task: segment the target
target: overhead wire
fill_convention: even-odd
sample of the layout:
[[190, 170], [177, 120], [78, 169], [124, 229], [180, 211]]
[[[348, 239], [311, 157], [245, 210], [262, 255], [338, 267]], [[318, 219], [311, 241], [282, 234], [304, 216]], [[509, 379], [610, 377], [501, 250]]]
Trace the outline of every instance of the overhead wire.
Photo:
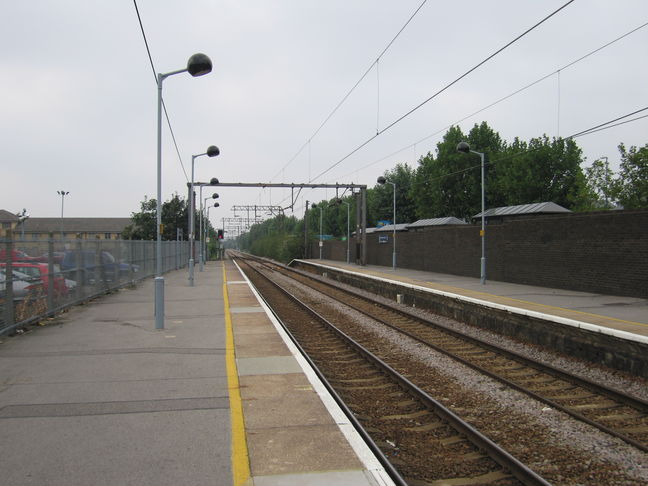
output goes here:
[[[136, 0], [133, 0], [134, 5], [140, 27], [146, 49], [153, 73], [155, 82], [157, 86], [157, 72], [154, 66], [151, 53], [145, 32]], [[175, 136], [164, 100], [162, 100], [162, 105], [165, 116], [176, 151], [181, 167], [187, 181], [189, 181], [189, 178], [185, 169]]]
[[446, 131], [450, 128], [489, 109], [538, 84], [554, 75], [571, 67], [597, 53], [645, 27], [648, 26], [648, 21], [639, 26], [623, 34], [595, 49], [559, 68], [549, 73], [497, 100], [464, 117], [416, 141], [362, 167], [354, 170], [342, 176], [346, 177], [351, 174], [356, 173], [394, 156], [403, 151], [413, 147], [429, 139], [430, 138]]
[[538, 27], [561, 11], [576, 0], [570, 0], [563, 5], [546, 16], [535, 24], [506, 44], [498, 49], [474, 66], [449, 83], [429, 97], [382, 129], [374, 135], [369, 138], [343, 157], [316, 176], [311, 180], [315, 180], [327, 173], [367, 145], [372, 141], [418, 110], [423, 106], [441, 94], [502, 52]]
[[275, 178], [298, 157], [305, 147], [309, 145], [314, 137], [316, 137], [322, 129], [366, 77], [387, 51], [397, 39], [425, 4], [428, 0], [424, 0], [416, 9], [397, 33], [389, 42], [377, 57], [365, 71], [358, 80], [352, 87], [343, 97], [315, 131], [299, 149], [295, 155], [272, 177], [271, 182]]

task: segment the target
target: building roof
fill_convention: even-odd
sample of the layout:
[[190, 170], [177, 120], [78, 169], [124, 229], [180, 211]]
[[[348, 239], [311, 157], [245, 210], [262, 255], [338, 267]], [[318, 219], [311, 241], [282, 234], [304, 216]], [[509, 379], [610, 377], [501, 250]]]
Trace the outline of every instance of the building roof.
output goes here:
[[36, 232], [40, 233], [61, 231], [61, 226], [64, 232], [115, 233], [120, 233], [128, 225], [132, 223], [131, 218], [63, 218], [63, 222], [60, 218], [30, 218], [25, 221], [25, 232], [28, 233]]
[[407, 227], [409, 226], [409, 223], [401, 223], [403, 224], [399, 224], [393, 225], [394, 224], [385, 225], [381, 227], [375, 229], [375, 232], [393, 232], [394, 230], [394, 225], [396, 231], [407, 231]]
[[8, 211], [0, 209], [0, 222], [17, 222], [19, 221], [19, 217], [12, 213]]
[[453, 225], [464, 225], [468, 223], [459, 219], [455, 217], [444, 217], [442, 218], [422, 219], [408, 225], [408, 228], [415, 228], [432, 226]]
[[[552, 202], [542, 202], [540, 203], [536, 203], [503, 207], [493, 208], [487, 209], [484, 213], [484, 217], [507, 216], [527, 214], [543, 214], [562, 213], [573, 212], [565, 208]], [[474, 218], [478, 218], [482, 216], [481, 212], [472, 217]]]

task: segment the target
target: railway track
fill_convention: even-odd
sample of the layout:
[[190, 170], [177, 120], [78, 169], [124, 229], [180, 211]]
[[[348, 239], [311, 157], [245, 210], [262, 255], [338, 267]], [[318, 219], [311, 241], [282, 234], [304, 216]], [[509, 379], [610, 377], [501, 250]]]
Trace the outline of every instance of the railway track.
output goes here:
[[267, 270], [250, 263], [243, 263], [248, 276], [284, 324], [294, 339], [366, 432], [371, 435], [375, 450], [379, 450], [389, 468], [398, 470], [395, 480], [398, 484], [420, 485], [447, 484], [548, 485], [547, 481], [425, 392], [361, 344], [347, 335], [317, 311], [277, 284]]
[[430, 319], [425, 319], [398, 306], [378, 302], [361, 293], [341, 288], [323, 279], [279, 265], [261, 261], [266, 268], [284, 274], [405, 335], [455, 360], [512, 388], [624, 441], [643, 452], [648, 452], [648, 402], [619, 391], [585, 379], [543, 363], [460, 333]]

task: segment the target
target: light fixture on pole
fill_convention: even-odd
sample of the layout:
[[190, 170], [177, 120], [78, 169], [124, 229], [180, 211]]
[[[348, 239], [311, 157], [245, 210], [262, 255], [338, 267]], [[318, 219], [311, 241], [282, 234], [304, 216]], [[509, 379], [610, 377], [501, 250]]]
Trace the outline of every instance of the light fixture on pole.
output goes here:
[[56, 192], [61, 196], [61, 222], [60, 226], [61, 240], [63, 240], [63, 227], [64, 207], [64, 200], [65, 196], [69, 194], [69, 191], [60, 190]]
[[194, 287], [194, 266], [195, 262], [194, 260], [195, 224], [194, 211], [195, 213], [194, 202], [194, 163], [196, 158], [206, 155], [209, 157], [219, 156], [220, 152], [217, 146], [211, 145], [206, 152], [198, 155], [192, 155], [190, 193], [189, 228], [189, 237], [190, 241], [189, 258], [189, 285]]
[[206, 211], [206, 218], [204, 226], [204, 244], [205, 248], [204, 255], [205, 264], [208, 259], [208, 248], [207, 241], [209, 233], [208, 229], [209, 215], [209, 210], [213, 207], [219, 207], [219, 203], [217, 202], [211, 206], [207, 206]]
[[338, 206], [344, 203], [347, 207], [347, 229], [346, 238], [347, 242], [346, 257], [346, 261], [348, 265], [350, 262], [350, 203], [340, 198], [338, 198], [335, 202]]
[[381, 176], [376, 180], [379, 184], [383, 185], [386, 183], [393, 185], [393, 243], [392, 266], [393, 270], [397, 269], [396, 268], [396, 184], [387, 180], [385, 177]]
[[204, 251], [203, 228], [203, 224], [204, 208], [206, 208], [206, 201], [210, 199], [216, 199], [220, 196], [216, 193], [213, 193], [213, 195], [202, 200], [202, 191], [201, 196], [200, 218], [199, 222], [200, 222], [199, 228], [200, 234], [200, 240], [199, 263], [199, 268], [201, 273], [204, 269]]
[[[322, 235], [323, 211], [323, 204], [319, 205], [320, 212], [320, 216], [319, 247], [319, 259], [322, 260], [322, 254], [323, 242], [322, 238], [323, 234]], [[313, 209], [318, 208], [318, 204], [313, 204], [312, 207]]]
[[456, 151], [463, 153], [473, 153], [479, 155], [481, 160], [481, 228], [480, 232], [481, 242], [480, 278], [482, 286], [486, 281], [486, 267], [485, 244], [486, 235], [485, 232], [485, 170], [484, 161], [485, 157], [484, 153], [471, 150], [469, 144], [463, 141], [457, 145]]
[[158, 73], [156, 77], [157, 83], [157, 195], [157, 209], [156, 233], [157, 237], [156, 246], [156, 266], [155, 289], [155, 329], [164, 329], [164, 279], [162, 275], [162, 193], [162, 163], [161, 148], [162, 104], [162, 89], [164, 79], [173, 75], [188, 72], [194, 77], [201, 76], [209, 73], [212, 69], [212, 63], [208, 56], [202, 53], [198, 53], [191, 56], [188, 61], [186, 68], [166, 73]]

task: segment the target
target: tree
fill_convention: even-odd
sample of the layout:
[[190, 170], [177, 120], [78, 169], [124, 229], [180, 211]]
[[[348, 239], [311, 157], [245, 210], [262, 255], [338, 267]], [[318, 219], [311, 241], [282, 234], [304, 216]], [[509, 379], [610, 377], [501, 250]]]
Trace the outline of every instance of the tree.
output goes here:
[[598, 159], [593, 162], [591, 166], [585, 168], [587, 191], [592, 202], [591, 209], [609, 209], [613, 207], [615, 201], [614, 192], [614, 182], [615, 178], [614, 173], [609, 167], [607, 160], [605, 161]]
[[[395, 168], [390, 171], [385, 171], [384, 177], [387, 181], [396, 184], [396, 223], [410, 223], [416, 221], [416, 208], [414, 202], [410, 196], [415, 180], [415, 172], [411, 167], [406, 164], [397, 164]], [[372, 219], [369, 219], [368, 224], [374, 226], [369, 222], [375, 223], [380, 220], [384, 220], [393, 221], [394, 186], [388, 183], [376, 185], [372, 192], [371, 198], [367, 197], [370, 204]]]
[[621, 205], [627, 209], [631, 209], [648, 208], [648, 143], [639, 149], [635, 146], [631, 146], [627, 151], [623, 143], [618, 146], [621, 155], [621, 159], [619, 177], [614, 183], [613, 193]]
[[[155, 240], [157, 237], [156, 225], [157, 227], [157, 203], [156, 199], [149, 199], [145, 198], [140, 205], [140, 211], [131, 214], [132, 223], [125, 228], [122, 233], [122, 237], [126, 239], [145, 240]], [[188, 206], [185, 200], [176, 193], [171, 199], [162, 204], [162, 223], [163, 227], [162, 240], [175, 240], [177, 236], [177, 229], [181, 229], [184, 236], [188, 238]], [[197, 212], [195, 216], [197, 219]]]

